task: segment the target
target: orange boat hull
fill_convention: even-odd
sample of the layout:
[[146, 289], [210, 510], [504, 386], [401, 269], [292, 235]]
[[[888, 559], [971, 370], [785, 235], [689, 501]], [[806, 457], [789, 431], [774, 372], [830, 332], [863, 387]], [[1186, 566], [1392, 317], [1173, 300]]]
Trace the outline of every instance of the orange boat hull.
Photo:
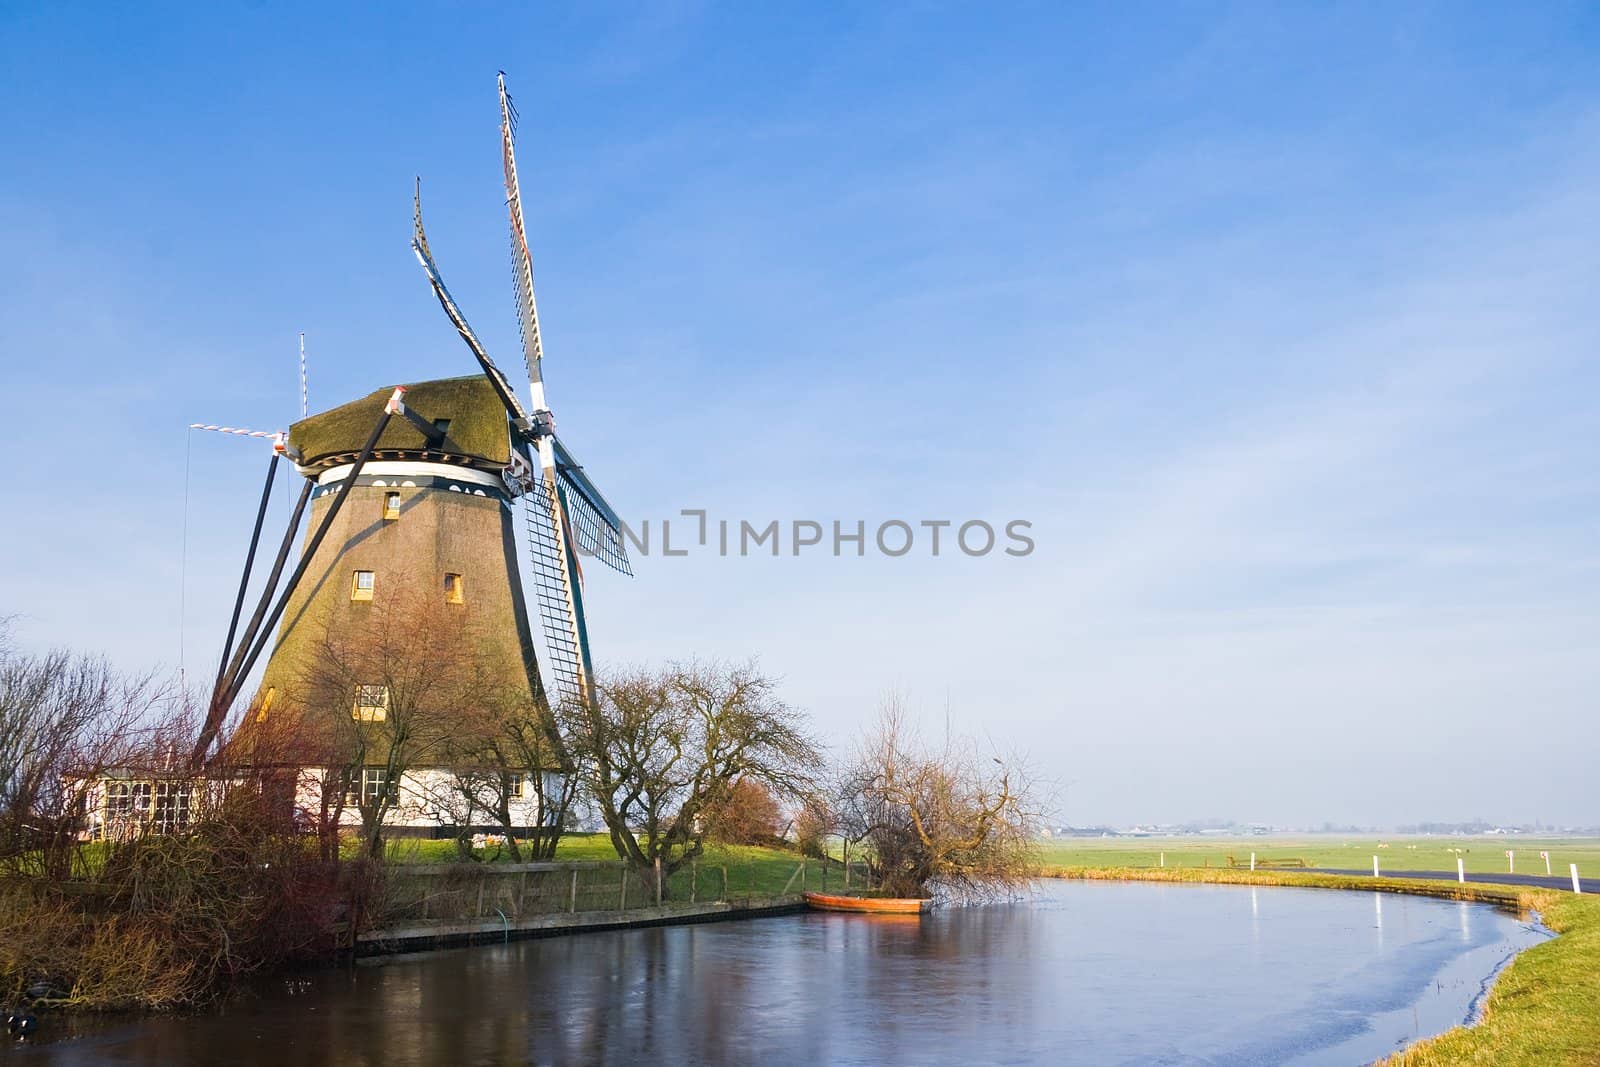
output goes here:
[[932, 904], [932, 899], [904, 898], [871, 898], [848, 896], [838, 896], [808, 892], [803, 895], [806, 903], [812, 908], [821, 910], [856, 913], [896, 915], [917, 914], [928, 911]]

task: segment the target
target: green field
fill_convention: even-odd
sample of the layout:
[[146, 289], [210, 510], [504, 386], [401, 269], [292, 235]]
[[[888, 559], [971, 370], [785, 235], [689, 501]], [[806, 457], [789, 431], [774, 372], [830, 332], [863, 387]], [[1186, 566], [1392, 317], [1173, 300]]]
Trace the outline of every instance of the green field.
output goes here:
[[[1216, 838], [1208, 836], [1058, 839], [1041, 842], [1038, 855], [1043, 869], [1090, 867], [1155, 868], [1164, 863], [1168, 869], [1228, 868], [1228, 856], [1246, 868], [1253, 851], [1261, 864], [1303, 859], [1311, 870], [1369, 870], [1375, 854], [1383, 871], [1420, 870], [1454, 871], [1459, 852], [1468, 874], [1507, 871], [1506, 848], [1516, 852], [1516, 873], [1545, 874], [1541, 851], [1548, 851], [1553, 875], [1565, 877], [1570, 863], [1577, 863], [1581, 879], [1600, 893], [1600, 838], [1547, 839], [1491, 837], [1344, 837], [1329, 835], [1297, 837], [1275, 836]], [[708, 872], [727, 867], [730, 893], [737, 896], [776, 894], [784, 889], [801, 858], [790, 851], [758, 847], [709, 845], [699, 863], [704, 877], [721, 877]], [[398, 862], [454, 862], [457, 856], [454, 841], [399, 839], [389, 844], [389, 859]], [[568, 834], [559, 842], [557, 859], [614, 861], [618, 858], [606, 834]], [[810, 861], [806, 888], [818, 888], [821, 873], [818, 861]], [[840, 873], [836, 862], [828, 871], [829, 887], [839, 889]]]
[[1246, 867], [1253, 851], [1260, 861], [1305, 860], [1312, 869], [1347, 869], [1370, 872], [1374, 854], [1379, 858], [1380, 870], [1422, 870], [1455, 871], [1458, 854], [1468, 874], [1507, 872], [1506, 849], [1515, 850], [1515, 873], [1544, 875], [1546, 868], [1539, 851], [1549, 851], [1551, 872], [1566, 877], [1569, 863], [1577, 863], [1580, 877], [1600, 891], [1600, 838], [1438, 837], [1305, 835], [1300, 837], [1270, 835], [1225, 838], [1205, 836], [1117, 838], [1060, 838], [1041, 843], [1040, 862], [1044, 867], [1158, 867], [1164, 857], [1166, 868], [1227, 868], [1229, 855]]
[[[731, 897], [765, 896], [778, 895], [788, 886], [791, 893], [801, 891], [801, 879], [790, 880], [803, 860], [798, 854], [784, 850], [752, 846], [709, 846], [697, 862], [699, 884], [703, 893], [716, 893], [725, 869], [727, 878], [727, 895]], [[559, 841], [556, 861], [617, 861], [618, 856], [607, 834], [566, 833]], [[421, 840], [403, 839], [390, 842], [388, 854], [391, 861], [403, 863], [428, 862], [456, 862], [456, 846], [452, 840]], [[817, 890], [822, 884], [823, 874], [819, 860], [808, 860], [804, 888]], [[842, 875], [836, 862], [827, 872], [828, 888], [840, 888]], [[681, 871], [672, 884], [686, 894], [687, 873]], [[504, 862], [510, 858], [501, 853], [497, 860]]]

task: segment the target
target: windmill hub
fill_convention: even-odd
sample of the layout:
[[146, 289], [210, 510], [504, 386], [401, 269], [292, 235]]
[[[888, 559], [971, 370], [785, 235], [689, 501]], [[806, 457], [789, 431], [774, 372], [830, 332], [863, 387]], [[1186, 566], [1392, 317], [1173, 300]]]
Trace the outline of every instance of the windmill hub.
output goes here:
[[554, 435], [555, 427], [553, 413], [547, 409], [534, 412], [521, 422], [520, 429], [530, 438], [535, 441]]

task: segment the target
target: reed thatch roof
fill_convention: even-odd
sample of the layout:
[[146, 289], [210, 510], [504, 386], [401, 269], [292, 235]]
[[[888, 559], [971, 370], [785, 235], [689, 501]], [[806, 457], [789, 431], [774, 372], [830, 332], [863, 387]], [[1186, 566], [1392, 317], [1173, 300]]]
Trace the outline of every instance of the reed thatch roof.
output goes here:
[[[486, 464], [502, 466], [509, 461], [510, 440], [506, 412], [487, 379], [482, 374], [406, 384], [405, 405], [429, 421], [449, 419], [449, 428], [439, 452], [479, 460]], [[291, 425], [289, 442], [302, 453], [301, 466], [312, 467], [361, 450], [394, 389], [390, 386]], [[380, 451], [424, 452], [427, 443], [422, 433], [401, 416], [392, 419], [377, 443]]]

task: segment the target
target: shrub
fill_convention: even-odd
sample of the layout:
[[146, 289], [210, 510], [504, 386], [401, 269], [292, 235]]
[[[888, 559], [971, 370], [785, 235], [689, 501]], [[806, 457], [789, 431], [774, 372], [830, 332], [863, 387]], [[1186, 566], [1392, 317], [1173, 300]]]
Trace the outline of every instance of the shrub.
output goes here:
[[707, 836], [713, 840], [728, 844], [768, 844], [776, 839], [782, 827], [780, 810], [770, 791], [760, 782], [746, 778], [736, 782], [725, 799], [709, 806], [705, 815]]

